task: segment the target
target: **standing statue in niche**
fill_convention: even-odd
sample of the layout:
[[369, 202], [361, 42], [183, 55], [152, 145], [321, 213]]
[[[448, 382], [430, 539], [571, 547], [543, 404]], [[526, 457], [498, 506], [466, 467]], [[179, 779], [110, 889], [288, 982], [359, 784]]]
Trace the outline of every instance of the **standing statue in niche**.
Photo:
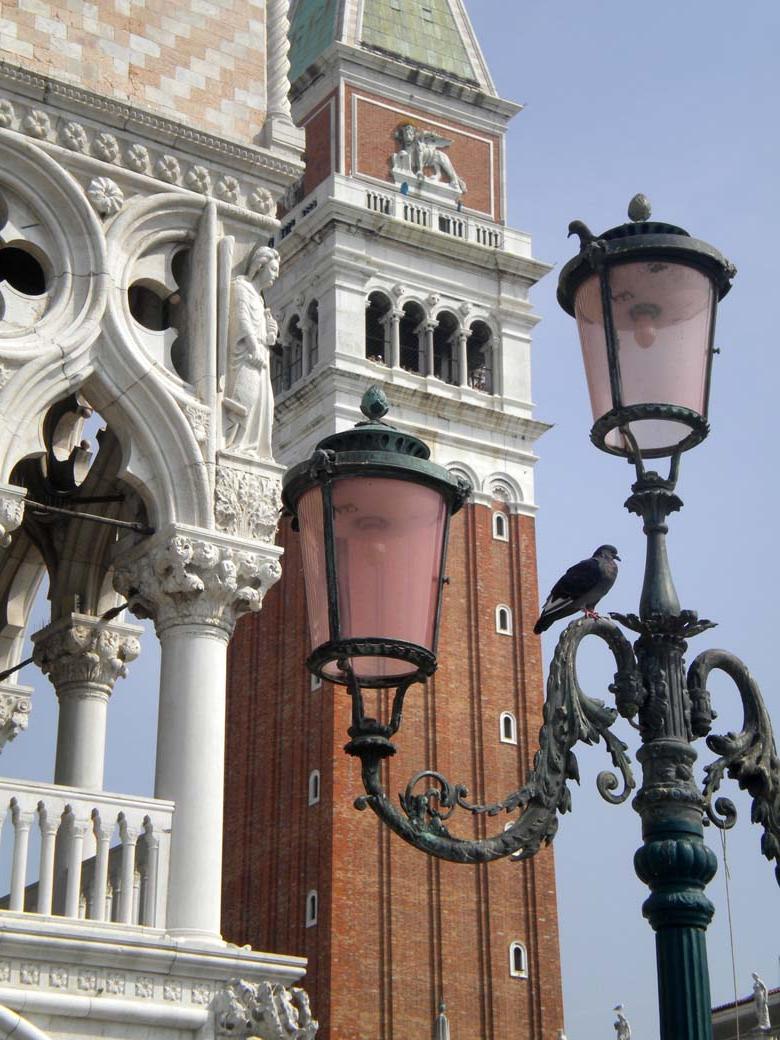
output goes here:
[[614, 1023], [614, 1027], [616, 1032], [616, 1040], [631, 1040], [631, 1031], [629, 1023], [623, 1013], [623, 1004], [618, 1004], [614, 1009], [617, 1013], [617, 1018]]
[[263, 291], [271, 286], [279, 274], [279, 253], [268, 246], [257, 246], [250, 255], [245, 275], [239, 275], [232, 281], [229, 320], [224, 434], [226, 447], [264, 459], [273, 457], [271, 445], [274, 403], [270, 371], [270, 349], [277, 340], [278, 326], [264, 300]]
[[768, 1032], [771, 1028], [768, 1003], [768, 991], [766, 985], [757, 973], [753, 971], [752, 976], [753, 980], [753, 999], [757, 1022], [757, 1030]]
[[393, 170], [399, 173], [407, 173], [423, 181], [426, 176], [425, 169], [432, 169], [436, 179], [441, 179], [442, 174], [449, 180], [450, 184], [462, 193], [466, 192], [466, 183], [456, 172], [451, 160], [443, 150], [451, 145], [452, 141], [442, 137], [431, 131], [421, 130], [411, 124], [403, 124], [395, 131], [395, 136], [401, 145], [401, 149], [391, 159]]

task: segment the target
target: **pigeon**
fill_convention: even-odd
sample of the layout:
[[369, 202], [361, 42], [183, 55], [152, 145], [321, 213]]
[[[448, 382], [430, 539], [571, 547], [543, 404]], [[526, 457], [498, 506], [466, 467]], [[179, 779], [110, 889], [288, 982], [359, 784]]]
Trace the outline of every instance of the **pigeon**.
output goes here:
[[540, 616], [534, 627], [534, 632], [539, 635], [558, 620], [575, 613], [581, 609], [590, 617], [598, 617], [594, 610], [595, 606], [614, 584], [618, 571], [616, 560], [620, 560], [617, 550], [613, 545], [603, 545], [596, 549], [591, 558], [582, 561], [569, 568], [563, 576], [557, 581], [543, 606]]

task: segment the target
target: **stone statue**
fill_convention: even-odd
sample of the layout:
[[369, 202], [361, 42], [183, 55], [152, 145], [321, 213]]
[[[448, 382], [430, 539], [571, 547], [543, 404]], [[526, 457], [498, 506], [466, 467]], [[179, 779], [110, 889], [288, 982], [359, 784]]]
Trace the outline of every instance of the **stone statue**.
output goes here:
[[452, 185], [462, 193], [466, 191], [466, 182], [458, 176], [449, 157], [442, 149], [449, 147], [453, 142], [430, 131], [421, 130], [411, 124], [403, 124], [396, 131], [395, 136], [402, 148], [391, 159], [393, 170], [399, 173], [407, 173], [423, 180], [426, 176], [425, 169], [432, 169], [436, 179], [440, 179], [443, 174]]
[[450, 1040], [450, 1029], [448, 1019], [446, 1013], [446, 1006], [444, 1001], [440, 1001], [439, 1011], [435, 1021], [435, 1040]]
[[757, 1024], [758, 1031], [769, 1031], [771, 1028], [768, 1003], [768, 993], [766, 985], [757, 973], [753, 971], [752, 976], [753, 980], [753, 1000], [756, 1014]]
[[262, 292], [273, 284], [279, 274], [279, 254], [271, 247], [259, 246], [250, 255], [245, 275], [239, 275], [232, 281], [229, 324], [224, 433], [226, 447], [264, 459], [272, 457], [271, 443], [274, 405], [270, 373], [270, 348], [276, 341], [279, 327], [265, 304]]
[[614, 1023], [614, 1027], [616, 1032], [616, 1040], [631, 1040], [631, 1031], [629, 1023], [623, 1013], [623, 1004], [618, 1004], [614, 1009], [617, 1013], [617, 1018]]

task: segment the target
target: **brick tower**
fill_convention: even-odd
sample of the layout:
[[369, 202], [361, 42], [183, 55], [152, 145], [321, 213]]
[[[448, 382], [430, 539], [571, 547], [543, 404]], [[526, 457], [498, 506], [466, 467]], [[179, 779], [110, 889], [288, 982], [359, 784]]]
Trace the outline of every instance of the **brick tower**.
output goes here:
[[[414, 773], [428, 767], [467, 785], [472, 802], [494, 802], [523, 782], [542, 718], [541, 646], [531, 631], [537, 608], [533, 481], [534, 443], [545, 427], [531, 416], [530, 337], [535, 321], [527, 293], [547, 268], [532, 257], [530, 237], [505, 226], [504, 132], [519, 106], [498, 98], [461, 0], [294, 0], [291, 15], [293, 116], [306, 132], [306, 173], [288, 193], [277, 242], [283, 269], [271, 299], [282, 347], [274, 363], [277, 460], [288, 465], [306, 458], [320, 437], [355, 424], [362, 392], [380, 382], [391, 403], [391, 421], [430, 443], [434, 460], [468, 479], [474, 494], [452, 526], [437, 675], [411, 691], [386, 786], [400, 792]], [[362, 789], [358, 762], [344, 755], [350, 703], [342, 688], [314, 684], [304, 666], [309, 647], [299, 546], [296, 535], [283, 525], [284, 576], [267, 597], [261, 614], [239, 625], [230, 658], [223, 928], [234, 942], [308, 957], [307, 989], [326, 1040], [408, 1040], [431, 1037], [440, 1000], [444, 999], [453, 1039], [553, 1038], [563, 1023], [553, 858], [548, 849], [531, 861], [464, 866], [429, 860], [352, 805]], [[450, 830], [467, 837], [496, 832], [508, 819], [463, 816]]]

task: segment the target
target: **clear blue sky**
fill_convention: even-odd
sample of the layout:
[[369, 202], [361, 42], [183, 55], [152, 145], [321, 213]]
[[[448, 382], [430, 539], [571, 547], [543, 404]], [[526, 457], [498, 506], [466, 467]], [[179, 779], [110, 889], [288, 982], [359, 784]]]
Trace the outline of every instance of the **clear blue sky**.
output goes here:
[[[773, 680], [772, 659], [779, 582], [777, 544], [778, 493], [775, 408], [779, 386], [777, 357], [778, 137], [780, 6], [776, 0], [750, 0], [740, 5], [722, 0], [658, 0], [651, 5], [615, 0], [465, 0], [501, 94], [528, 105], [513, 123], [509, 141], [510, 223], [533, 234], [536, 255], [559, 266], [574, 252], [565, 232], [570, 219], [581, 218], [597, 232], [622, 221], [629, 198], [639, 190], [650, 196], [656, 217], [681, 225], [720, 248], [740, 268], [734, 288], [720, 309], [709, 440], [684, 458], [679, 489], [686, 506], [671, 522], [670, 553], [681, 604], [719, 622], [719, 628], [694, 640], [691, 652], [720, 645], [744, 658], [759, 681], [780, 729], [780, 698]], [[639, 819], [629, 805], [610, 807], [595, 794], [595, 774], [609, 764], [602, 748], [580, 750], [582, 788], [574, 791], [574, 813], [563, 819], [556, 841], [567, 1032], [570, 1040], [600, 1040], [612, 1036], [613, 1004], [624, 1002], [635, 1040], [657, 1037], [653, 936], [639, 910], [646, 891], [633, 874], [632, 855], [639, 842]], [[627, 465], [600, 453], [587, 440], [591, 422], [573, 322], [556, 307], [554, 271], [533, 293], [542, 322], [535, 334], [534, 382], [537, 417], [556, 424], [537, 446], [538, 542], [543, 594], [565, 567], [605, 541], [617, 544], [625, 563], [606, 607], [624, 611], [637, 609], [644, 561], [640, 522], [622, 509], [632, 475]], [[778, 891], [771, 866], [759, 855], [759, 829], [749, 824], [749, 801], [741, 792], [731, 791], [742, 819], [728, 838], [739, 994], [747, 994], [753, 969], [778, 986]], [[147, 641], [147, 650], [115, 692], [110, 713], [106, 789], [152, 792], [157, 656]], [[54, 699], [46, 683], [36, 696], [33, 730], [5, 749], [2, 773], [50, 780], [55, 728]], [[708, 891], [717, 908], [709, 943], [714, 1002], [728, 1001], [733, 988], [722, 868]], [[582, 669], [585, 691], [606, 698], [612, 659], [596, 650]], [[714, 687], [722, 732], [740, 726], [737, 691], [725, 681]], [[559, 629], [544, 637], [548, 660]], [[720, 857], [719, 835], [711, 830], [707, 839]], [[628, 728], [623, 736], [633, 749], [636, 735]], [[41, 609], [34, 628], [47, 622]]]
[[[574, 323], [554, 302], [558, 268], [576, 249], [565, 233], [570, 219], [583, 218], [597, 233], [624, 220], [627, 201], [639, 190], [652, 199], [655, 217], [677, 223], [720, 248], [739, 268], [734, 287], [720, 308], [708, 441], [684, 457], [678, 489], [686, 508], [671, 519], [668, 543], [681, 604], [719, 622], [719, 627], [691, 641], [688, 656], [718, 645], [742, 657], [758, 679], [780, 732], [780, 701], [771, 663], [778, 604], [776, 419], [778, 380], [777, 268], [778, 222], [780, 5], [774, 0], [680, 0], [640, 4], [617, 0], [465, 0], [500, 94], [527, 105], [513, 123], [509, 141], [510, 224], [532, 233], [536, 256], [557, 265], [532, 296], [543, 321], [534, 336], [534, 396], [537, 416], [556, 425], [538, 444], [537, 492], [540, 577], [543, 595], [565, 567], [604, 542], [616, 543], [625, 563], [605, 607], [619, 611], [637, 610], [644, 563], [642, 524], [622, 508], [632, 476], [628, 465], [595, 450], [587, 440], [591, 421]], [[574, 796], [574, 814], [562, 819], [556, 845], [567, 1034], [570, 1040], [601, 1040], [612, 1035], [613, 1005], [624, 1002], [635, 1040], [658, 1036], [653, 936], [640, 911], [646, 890], [633, 874], [632, 855], [640, 840], [640, 821], [629, 805], [610, 807], [595, 793], [595, 773], [609, 765], [603, 748], [582, 748], [578, 755], [584, 777]], [[750, 799], [728, 783], [742, 821], [727, 837], [739, 992], [748, 994], [753, 969], [778, 986], [780, 896], [770, 864], [759, 854], [760, 829], [749, 824]], [[708, 935], [713, 997], [717, 1004], [731, 999], [732, 983], [723, 868], [707, 890], [717, 909]], [[609, 700], [610, 656], [597, 648], [581, 671], [585, 692]], [[737, 689], [725, 681], [713, 684], [721, 733], [741, 726]], [[545, 636], [545, 658], [549, 662], [560, 625]], [[720, 836], [712, 827], [705, 837], [720, 857]], [[635, 749], [637, 735], [627, 727], [621, 736]], [[702, 744], [700, 761], [714, 757]]]

